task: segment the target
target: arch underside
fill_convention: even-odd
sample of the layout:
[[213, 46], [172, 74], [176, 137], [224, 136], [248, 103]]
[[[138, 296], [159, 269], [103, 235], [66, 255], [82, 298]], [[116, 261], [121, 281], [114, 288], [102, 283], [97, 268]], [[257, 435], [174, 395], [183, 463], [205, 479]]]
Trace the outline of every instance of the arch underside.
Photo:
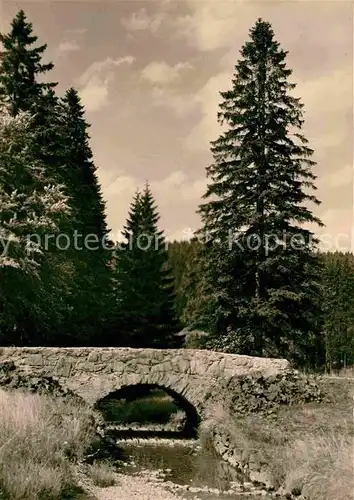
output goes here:
[[162, 384], [152, 383], [146, 383], [141, 383], [124, 385], [110, 392], [96, 402], [95, 408], [99, 410], [100, 405], [104, 402], [111, 399], [136, 399], [135, 396], [140, 397], [138, 393], [142, 395], [144, 390], [155, 389], [159, 389], [163, 391], [173, 399], [177, 407], [185, 412], [186, 418], [186, 425], [184, 431], [187, 434], [194, 434], [200, 424], [201, 418], [197, 410], [193, 404], [189, 402], [187, 398], [169, 387]]
[[[151, 371], [146, 373], [132, 372], [128, 372], [105, 374], [92, 374], [89, 379], [86, 378], [82, 380], [77, 379], [72, 381], [76, 387], [90, 404], [94, 405], [97, 401], [116, 391], [128, 386], [143, 385], [153, 385], [161, 388], [167, 392], [167, 389], [177, 395], [176, 397], [186, 401], [192, 405], [199, 415], [202, 413], [204, 406], [206, 396], [210, 391], [213, 385], [212, 380], [199, 377], [189, 374], [182, 374], [169, 371]], [[70, 380], [66, 381], [70, 384]]]

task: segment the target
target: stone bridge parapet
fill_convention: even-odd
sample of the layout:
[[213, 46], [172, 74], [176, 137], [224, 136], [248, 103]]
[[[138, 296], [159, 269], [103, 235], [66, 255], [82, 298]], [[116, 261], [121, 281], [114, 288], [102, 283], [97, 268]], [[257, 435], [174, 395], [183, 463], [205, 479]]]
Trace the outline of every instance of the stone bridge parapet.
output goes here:
[[267, 377], [288, 373], [290, 369], [288, 361], [281, 359], [274, 359], [228, 354], [204, 350], [182, 349], [170, 349], [166, 350], [152, 349], [117, 348], [88, 348], [13, 347], [2, 347], [0, 351], [0, 363], [11, 361], [22, 371], [32, 376], [49, 376], [55, 378], [63, 386], [75, 393], [92, 406], [105, 397], [125, 387], [140, 384], [156, 385], [187, 400], [200, 414], [203, 410], [205, 399], [212, 389], [217, 392], [222, 383], [232, 378], [247, 375], [260, 375]]

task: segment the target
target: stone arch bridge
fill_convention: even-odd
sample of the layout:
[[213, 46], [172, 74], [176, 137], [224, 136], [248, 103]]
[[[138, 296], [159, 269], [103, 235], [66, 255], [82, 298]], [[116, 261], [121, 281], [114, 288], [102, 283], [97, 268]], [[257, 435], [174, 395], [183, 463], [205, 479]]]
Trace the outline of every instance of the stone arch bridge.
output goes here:
[[273, 359], [227, 354], [204, 350], [182, 349], [170, 349], [166, 350], [152, 349], [117, 348], [64, 348], [32, 347], [28, 348], [4, 347], [0, 349], [0, 363], [12, 361], [23, 372], [36, 377], [46, 376], [54, 378], [64, 387], [76, 394], [93, 407], [101, 400], [112, 394], [117, 394], [130, 386], [147, 385], [161, 388], [176, 399], [194, 421], [198, 416], [202, 418], [205, 401], [212, 394], [218, 395], [227, 381], [235, 377], [247, 375], [261, 375], [266, 377], [289, 373], [289, 362], [283, 359]]

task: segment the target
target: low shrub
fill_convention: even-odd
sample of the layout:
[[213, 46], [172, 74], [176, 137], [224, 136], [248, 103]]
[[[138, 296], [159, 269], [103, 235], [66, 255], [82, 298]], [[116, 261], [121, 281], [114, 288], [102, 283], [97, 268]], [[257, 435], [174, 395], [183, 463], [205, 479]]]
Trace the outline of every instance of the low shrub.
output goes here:
[[239, 415], [256, 414], [268, 415], [276, 412], [280, 407], [289, 406], [312, 402], [321, 402], [325, 396], [316, 378], [312, 377], [308, 377], [294, 371], [284, 374], [279, 374], [266, 377], [260, 374], [254, 374], [231, 377], [224, 385], [222, 392], [211, 385], [209, 394], [206, 398], [206, 405], [211, 406], [218, 401], [218, 394], [222, 393], [227, 395], [223, 403], [228, 407], [231, 414]]

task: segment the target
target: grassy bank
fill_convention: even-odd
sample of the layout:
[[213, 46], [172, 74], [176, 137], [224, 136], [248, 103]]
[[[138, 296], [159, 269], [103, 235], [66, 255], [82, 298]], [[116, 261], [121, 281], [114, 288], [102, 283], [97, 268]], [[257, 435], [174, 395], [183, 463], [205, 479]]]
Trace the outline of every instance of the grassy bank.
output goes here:
[[230, 437], [232, 447], [240, 453], [246, 464], [249, 459], [252, 466], [267, 471], [276, 487], [284, 486], [286, 491], [301, 495], [310, 500], [352, 500], [354, 484], [353, 463], [353, 397], [354, 381], [329, 378], [320, 379], [319, 383], [326, 396], [322, 403], [309, 403], [301, 405], [286, 406], [270, 416], [251, 415], [235, 417], [221, 405], [215, 405], [209, 409], [209, 424], [216, 429], [223, 429]]
[[[230, 436], [231, 448], [239, 451], [243, 461], [268, 472], [276, 488], [283, 485], [287, 491], [297, 494], [302, 493], [307, 500], [353, 500], [353, 405], [354, 381], [344, 377], [323, 377], [318, 383], [326, 396], [322, 402], [284, 406], [267, 416], [257, 413], [237, 416], [226, 410], [226, 405], [214, 405], [208, 409], [207, 426], [201, 428], [201, 439], [207, 438], [207, 429], [212, 427]], [[81, 460], [94, 437], [91, 414], [88, 409], [76, 403], [33, 394], [0, 391], [0, 500], [68, 500], [75, 499], [88, 500], [87, 496], [77, 488], [73, 464]], [[128, 404], [125, 412], [119, 415], [123, 420], [146, 421], [150, 414], [158, 410], [162, 413], [156, 420], [164, 421], [167, 415], [176, 414], [169, 397], [160, 392], [153, 392], [150, 396]], [[114, 485], [114, 475], [108, 463], [100, 462], [87, 467], [87, 472], [94, 484], [100, 486]]]
[[[95, 439], [95, 431], [90, 410], [77, 402], [35, 394], [0, 390], [0, 500], [89, 500], [89, 496], [77, 486], [77, 478], [74, 465], [83, 459], [87, 450]], [[178, 412], [178, 408], [164, 391], [152, 391], [148, 396], [130, 402], [108, 401], [103, 413], [106, 418], [122, 422], [147, 422], [166, 423]], [[94, 486], [110, 486], [114, 484], [114, 476], [110, 464], [105, 462], [98, 462], [86, 466], [85, 470]]]
[[33, 394], [11, 393], [0, 390], [0, 498], [8, 500], [66, 500], [80, 497], [72, 472], [72, 463], [82, 458], [86, 449], [93, 439], [94, 431], [88, 411], [83, 407], [60, 400]]

